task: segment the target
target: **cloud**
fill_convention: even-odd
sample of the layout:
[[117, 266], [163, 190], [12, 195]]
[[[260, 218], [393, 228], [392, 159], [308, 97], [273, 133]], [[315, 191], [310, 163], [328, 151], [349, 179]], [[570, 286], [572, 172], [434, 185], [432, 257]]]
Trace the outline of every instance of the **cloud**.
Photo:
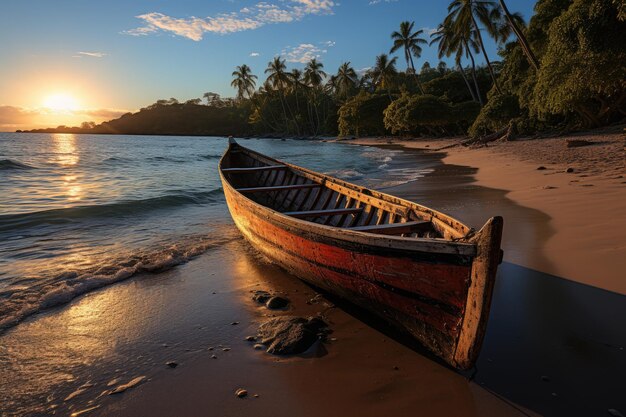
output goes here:
[[256, 57], [260, 56], [260, 53], [256, 52], [252, 52], [248, 55], [251, 57]]
[[375, 5], [381, 3], [391, 3], [399, 1], [397, 0], [371, 0], [369, 3], [369, 5]]
[[356, 69], [355, 72], [356, 72], [358, 76], [362, 77], [364, 75], [373, 68], [369, 66], [360, 69]]
[[312, 58], [318, 58], [321, 56], [322, 50], [319, 48], [311, 44], [301, 44], [297, 46], [285, 49], [280, 54], [285, 58], [287, 62], [296, 63], [305, 63], [309, 62]]
[[82, 51], [76, 53], [80, 56], [84, 56], [97, 58], [101, 58], [107, 55], [106, 53], [100, 52], [87, 52]]
[[108, 120], [115, 119], [128, 112], [128, 110], [114, 109], [82, 109], [71, 111], [65, 111], [61, 114], [56, 113], [48, 109], [43, 108], [31, 109], [16, 106], [0, 105], [0, 131], [13, 131], [19, 129], [28, 129], [46, 127], [55, 127], [60, 124], [79, 125], [81, 121], [91, 120], [98, 123]]
[[226, 34], [249, 30], [253, 30], [269, 24], [286, 23], [298, 21], [309, 15], [332, 14], [337, 3], [330, 0], [285, 0], [278, 4], [260, 2], [253, 6], [243, 8], [237, 12], [224, 13], [204, 18], [200, 18], [193, 16], [186, 18], [178, 18], [155, 12], [140, 15], [136, 17], [144, 22], [144, 26], [122, 32], [122, 33], [135, 36], [144, 36], [161, 31], [168, 32], [196, 41], [201, 41], [205, 33]]
[[[306, 63], [315, 58], [320, 58], [322, 54], [326, 54], [328, 50], [309, 43], [304, 43], [294, 47], [287, 47], [281, 51], [281, 56], [283, 56], [287, 62], [296, 63]], [[335, 45], [335, 41], [329, 41], [325, 42], [321, 42], [320, 45], [331, 47]]]

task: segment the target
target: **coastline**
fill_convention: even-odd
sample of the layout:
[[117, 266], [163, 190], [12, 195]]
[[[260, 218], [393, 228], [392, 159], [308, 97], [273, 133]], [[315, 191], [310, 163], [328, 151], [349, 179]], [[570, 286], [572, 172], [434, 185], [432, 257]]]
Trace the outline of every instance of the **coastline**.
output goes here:
[[[496, 286], [489, 327], [475, 375], [463, 375], [439, 363], [409, 339], [347, 303], [325, 296], [273, 265], [268, 264], [240, 237], [201, 255], [183, 265], [156, 275], [141, 273], [131, 279], [87, 294], [62, 306], [32, 317], [1, 335], [0, 346], [9, 346], [23, 374], [6, 373], [25, 386], [24, 398], [34, 401], [35, 385], [46, 382], [27, 380], [29, 367], [39, 366], [43, 356], [54, 370], [49, 377], [67, 380], [49, 395], [38, 411], [97, 416], [194, 416], [207, 411], [223, 416], [249, 414], [283, 416], [408, 415], [417, 411], [430, 416], [464, 416], [585, 415], [626, 408], [618, 392], [626, 365], [619, 347], [626, 343], [618, 329], [626, 325], [623, 297], [547, 275], [519, 265], [514, 261], [551, 220], [545, 213], [519, 205], [508, 199], [510, 192], [475, 185], [477, 170], [459, 162], [453, 165], [443, 152], [422, 152], [405, 146], [399, 169], [426, 160], [433, 169], [418, 180], [384, 189], [468, 219], [470, 225], [478, 227], [491, 210], [507, 210], [515, 220], [510, 222], [508, 244], [519, 242], [520, 250], [507, 250]], [[255, 334], [258, 325], [272, 315], [315, 316], [321, 312], [333, 331], [328, 341], [304, 355], [278, 357], [255, 349], [244, 337]], [[271, 311], [251, 301], [251, 292], [260, 289], [289, 297], [292, 305], [285, 311]], [[143, 375], [148, 380], [120, 395], [107, 395], [108, 382], [124, 383]], [[515, 236], [521, 233], [519, 215], [530, 222], [528, 237]], [[532, 248], [534, 262], [548, 262], [541, 247]], [[609, 310], [618, 316], [610, 323], [599, 324]], [[241, 399], [234, 395], [238, 388], [248, 389], [249, 397]], [[173, 369], [167, 366], [169, 360], [179, 364]], [[588, 358], [602, 358], [600, 364]]]
[[[566, 148], [566, 141], [572, 137], [512, 141], [476, 148], [460, 147], [458, 139], [411, 140], [403, 139], [370, 138], [349, 140], [344, 143], [369, 146], [400, 146], [408, 150], [418, 150], [422, 152], [445, 152], [444, 164], [474, 167], [477, 171], [474, 176], [476, 185], [507, 191], [505, 196], [520, 205], [541, 211], [550, 217], [549, 226], [552, 232], [545, 241], [538, 241], [538, 249], [544, 256], [526, 256], [505, 251], [506, 260], [547, 273], [585, 284], [626, 295], [626, 282], [622, 275], [626, 267], [626, 245], [623, 241], [626, 221], [626, 184], [624, 142], [624, 133], [577, 134], [574, 138], [592, 141], [596, 145], [577, 148]], [[505, 218], [505, 234], [508, 225]], [[465, 220], [460, 212], [460, 220]], [[570, 167], [574, 172], [567, 172]]]

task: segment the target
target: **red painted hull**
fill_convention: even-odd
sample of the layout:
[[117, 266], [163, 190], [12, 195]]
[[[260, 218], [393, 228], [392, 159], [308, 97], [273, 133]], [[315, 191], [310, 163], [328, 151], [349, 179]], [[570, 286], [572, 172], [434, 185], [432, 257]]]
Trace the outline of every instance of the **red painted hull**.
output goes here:
[[[425, 250], [423, 245], [400, 249], [385, 245], [379, 238], [373, 237], [369, 240], [348, 238], [338, 232], [336, 236], [329, 234], [327, 227], [289, 218], [250, 199], [239, 192], [222, 175], [222, 182], [229, 210], [236, 225], [248, 241], [271, 260], [302, 279], [367, 309], [409, 332], [427, 348], [453, 366], [467, 369], [475, 361], [484, 331], [495, 271], [493, 267], [485, 273], [481, 272], [480, 253], [457, 251]], [[499, 235], [495, 242], [489, 241], [488, 252], [494, 254], [494, 244], [499, 245]], [[477, 293], [476, 284], [482, 279], [486, 284]], [[501, 233], [501, 227], [492, 234]]]

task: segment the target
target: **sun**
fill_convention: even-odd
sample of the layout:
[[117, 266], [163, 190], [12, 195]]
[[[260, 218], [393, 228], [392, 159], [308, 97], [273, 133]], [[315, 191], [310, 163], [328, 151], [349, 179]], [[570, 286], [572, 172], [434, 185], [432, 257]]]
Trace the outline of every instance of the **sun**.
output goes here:
[[70, 111], [78, 109], [78, 101], [72, 96], [68, 94], [61, 93], [47, 96], [43, 102], [44, 107], [54, 111]]

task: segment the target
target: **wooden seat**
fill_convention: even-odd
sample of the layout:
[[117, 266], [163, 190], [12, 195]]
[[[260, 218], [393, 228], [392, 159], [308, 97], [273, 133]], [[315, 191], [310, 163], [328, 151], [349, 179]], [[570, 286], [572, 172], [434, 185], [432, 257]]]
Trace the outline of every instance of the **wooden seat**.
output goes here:
[[221, 172], [228, 173], [251, 173], [264, 171], [284, 169], [288, 168], [284, 165], [269, 165], [265, 166], [253, 167], [244, 168], [246, 167], [234, 168], [223, 168]]
[[427, 221], [410, 221], [412, 222], [401, 223], [387, 224], [352, 227], [348, 230], [367, 232], [370, 233], [395, 235], [411, 233], [427, 228], [431, 223]]
[[355, 214], [364, 210], [361, 208], [343, 208], [341, 209], [332, 209], [320, 210], [300, 211], [286, 212], [281, 213], [292, 217], [301, 218], [317, 217], [328, 216], [340, 215], [351, 214]]
[[313, 188], [320, 187], [321, 184], [314, 183], [312, 184], [299, 184], [279, 186], [256, 187], [244, 188], [240, 188], [236, 190], [242, 193], [249, 193], [268, 192], [299, 189]]

